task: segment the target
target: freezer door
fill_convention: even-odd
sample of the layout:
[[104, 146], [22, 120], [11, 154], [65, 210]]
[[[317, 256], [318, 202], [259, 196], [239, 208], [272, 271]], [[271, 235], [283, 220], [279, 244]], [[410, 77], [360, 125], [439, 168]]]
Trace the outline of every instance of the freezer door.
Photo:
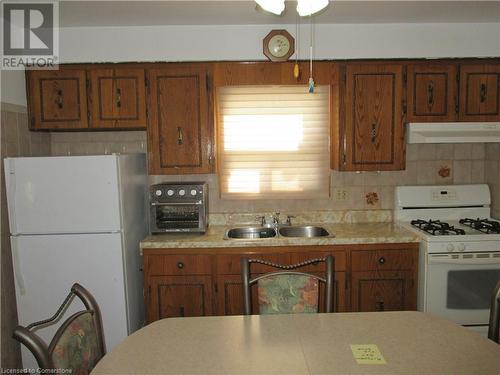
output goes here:
[[[100, 307], [102, 315], [106, 349], [110, 350], [126, 337], [129, 332], [127, 320], [127, 307], [122, 256], [122, 239], [119, 233], [112, 234], [74, 235], [43, 235], [11, 237], [19, 324], [24, 325], [47, 318], [53, 315], [68, 293], [72, 284], [78, 282], [92, 293]], [[81, 301], [75, 301], [56, 324], [36, 331], [48, 343], [62, 321], [71, 314], [83, 308]], [[33, 356], [23, 348], [23, 366], [31, 368], [36, 362]]]
[[5, 169], [10, 228], [12, 234], [88, 233], [117, 231], [121, 228], [120, 215], [117, 158], [116, 154], [96, 156], [50, 157], [12, 158], [5, 159]]

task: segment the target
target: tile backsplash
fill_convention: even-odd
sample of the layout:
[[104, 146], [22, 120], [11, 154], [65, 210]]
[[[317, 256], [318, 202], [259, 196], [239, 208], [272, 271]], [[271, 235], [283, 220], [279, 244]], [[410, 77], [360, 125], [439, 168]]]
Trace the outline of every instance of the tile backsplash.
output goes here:
[[[280, 211], [287, 212], [333, 210], [392, 210], [394, 205], [394, 187], [398, 185], [423, 185], [489, 183], [493, 194], [493, 210], [498, 218], [500, 209], [500, 186], [498, 169], [499, 161], [499, 144], [469, 144], [407, 144], [405, 171], [359, 172], [347, 172], [331, 171], [330, 197], [322, 199], [278, 200], [238, 200], [220, 199], [218, 191], [218, 179], [216, 174], [202, 175], [150, 176], [150, 183], [196, 180], [208, 181], [210, 192], [210, 213], [253, 212]], [[75, 155], [141, 152], [146, 152], [147, 144], [145, 131], [112, 131], [108, 132], [55, 132], [50, 135], [51, 155]]]

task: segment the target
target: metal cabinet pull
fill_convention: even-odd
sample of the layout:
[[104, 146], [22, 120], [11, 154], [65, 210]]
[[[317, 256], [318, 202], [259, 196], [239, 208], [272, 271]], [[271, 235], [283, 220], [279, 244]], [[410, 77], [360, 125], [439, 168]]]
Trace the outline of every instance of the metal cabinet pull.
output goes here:
[[379, 311], [384, 311], [385, 309], [384, 302], [382, 301], [377, 301], [376, 304], [376, 310]]
[[183, 132], [181, 127], [177, 127], [178, 134], [178, 138], [177, 141], [178, 145], [182, 145], [183, 143]]
[[374, 143], [375, 143], [376, 139], [378, 135], [377, 126], [377, 124], [373, 123], [371, 127], [371, 142]]
[[386, 260], [384, 257], [380, 257], [378, 260], [378, 263], [381, 264], [385, 264]]
[[181, 317], [185, 317], [185, 309], [182, 305], [179, 309], [179, 313]]
[[57, 97], [55, 101], [59, 109], [62, 109], [64, 106], [64, 95], [63, 90], [59, 89], [57, 92]]
[[486, 101], [487, 93], [487, 87], [485, 83], [482, 83], [480, 86], [480, 102], [483, 103]]
[[427, 90], [427, 103], [429, 108], [431, 108], [433, 106], [434, 102], [434, 85], [433, 81], [431, 81], [428, 83]]
[[177, 264], [177, 268], [182, 269], [184, 268], [184, 263], [182, 262], [178, 262]]
[[116, 105], [117, 107], [121, 107], [121, 90], [120, 88], [116, 88], [116, 95], [115, 93], [116, 99]]

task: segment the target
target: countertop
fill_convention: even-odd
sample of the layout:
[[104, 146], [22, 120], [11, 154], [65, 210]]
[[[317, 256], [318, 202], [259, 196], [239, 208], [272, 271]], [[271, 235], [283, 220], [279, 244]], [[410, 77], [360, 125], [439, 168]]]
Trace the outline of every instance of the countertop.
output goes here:
[[[143, 328], [128, 337], [100, 361], [92, 372], [92, 375], [162, 374], [189, 375], [231, 374], [248, 375], [272, 374], [303, 375], [346, 374], [498, 374], [500, 369], [500, 345], [452, 322], [422, 312], [371, 312], [365, 313], [302, 314], [231, 316], [162, 319]], [[354, 357], [350, 345], [361, 345], [366, 358], [370, 358], [366, 345], [376, 346], [383, 359], [376, 355], [360, 364]]]
[[332, 237], [302, 238], [280, 237], [250, 240], [236, 239], [225, 240], [224, 236], [226, 229], [251, 225], [215, 226], [210, 226], [205, 234], [168, 234], [150, 235], [140, 242], [141, 249], [154, 248], [217, 248], [240, 247], [260, 247], [275, 246], [334, 245], [388, 243], [400, 243], [419, 242], [420, 238], [412, 232], [394, 223], [386, 223], [370, 222], [372, 223], [312, 224], [321, 226], [328, 230]]

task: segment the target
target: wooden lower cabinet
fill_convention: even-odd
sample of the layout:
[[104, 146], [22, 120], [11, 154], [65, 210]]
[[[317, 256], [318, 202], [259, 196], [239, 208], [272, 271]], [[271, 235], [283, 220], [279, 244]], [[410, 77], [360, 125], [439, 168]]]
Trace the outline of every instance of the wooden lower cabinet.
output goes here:
[[416, 310], [416, 299], [413, 275], [412, 271], [370, 271], [366, 272], [352, 272], [352, 287], [351, 291], [352, 297], [351, 311], [383, 311], [412, 310]]
[[[243, 315], [243, 297], [240, 270], [240, 261], [241, 257], [258, 258], [281, 264], [295, 264], [306, 260], [320, 258], [332, 253], [335, 260], [334, 312], [361, 311], [408, 310], [416, 310], [416, 288], [418, 256], [418, 244], [414, 244], [309, 246], [215, 249], [144, 249], [145, 295], [148, 322], [170, 317], [218, 315]], [[251, 269], [252, 277], [277, 270], [263, 264], [252, 264]], [[319, 275], [324, 275], [324, 262], [303, 267], [301, 271]], [[253, 313], [258, 313], [257, 293], [252, 293]], [[324, 311], [323, 285], [320, 284], [320, 312]]]
[[149, 322], [169, 317], [187, 317], [212, 315], [212, 305], [213, 301], [212, 292], [212, 284], [210, 276], [155, 276], [150, 279], [148, 292], [150, 296], [148, 316]]

